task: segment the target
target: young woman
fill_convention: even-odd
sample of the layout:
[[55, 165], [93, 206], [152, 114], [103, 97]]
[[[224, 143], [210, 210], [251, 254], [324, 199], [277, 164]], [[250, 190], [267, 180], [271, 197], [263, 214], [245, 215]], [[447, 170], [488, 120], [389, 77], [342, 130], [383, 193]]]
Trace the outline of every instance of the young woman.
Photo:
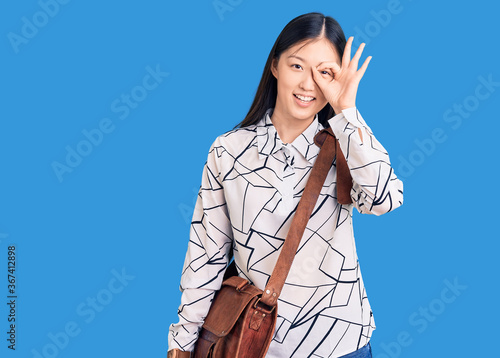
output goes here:
[[210, 148], [193, 216], [189, 241], [180, 283], [181, 301], [178, 312], [180, 322], [170, 325], [168, 341], [170, 356], [189, 357], [214, 295], [221, 285], [226, 266], [233, 255], [239, 275], [263, 290], [272, 272], [307, 180], [320, 148], [313, 141], [315, 134], [325, 127], [331, 127], [340, 144], [353, 180], [351, 192], [352, 204], [346, 205], [338, 204], [336, 196], [336, 164], [332, 165], [305, 231], [278, 301], [278, 317], [274, 336], [266, 356], [272, 358], [283, 357], [371, 357], [370, 339], [375, 323], [364, 286], [357, 257], [352, 225], [352, 211], [354, 207], [361, 213], [381, 215], [401, 206], [403, 202], [403, 185], [392, 169], [387, 151], [378, 141], [356, 107], [355, 101], [358, 85], [368, 66], [370, 55], [358, 70], [358, 62], [365, 44], [360, 45], [351, 59], [352, 36], [347, 41], [339, 24], [332, 18], [319, 13], [308, 13], [295, 18], [284, 28], [270, 52], [254, 101], [245, 119], [232, 130], [217, 137]]

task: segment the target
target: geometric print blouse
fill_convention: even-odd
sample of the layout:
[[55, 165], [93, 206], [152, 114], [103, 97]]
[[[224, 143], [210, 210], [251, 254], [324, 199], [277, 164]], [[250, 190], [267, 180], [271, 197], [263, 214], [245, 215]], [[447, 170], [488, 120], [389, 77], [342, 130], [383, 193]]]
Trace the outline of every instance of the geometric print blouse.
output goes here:
[[[264, 289], [273, 270], [311, 170], [320, 149], [312, 139], [323, 127], [316, 115], [312, 123], [291, 143], [283, 143], [270, 119], [274, 108], [270, 108], [257, 124], [229, 131], [217, 137], [210, 147], [205, 165], [190, 228], [190, 235], [180, 281], [181, 301], [178, 311], [179, 322], [170, 324], [168, 335], [168, 350], [176, 348], [185, 351], [192, 351], [214, 295], [221, 286], [226, 266], [233, 256], [239, 276], [246, 278], [260, 289]], [[388, 153], [375, 137], [355, 106], [344, 110], [328, 120], [344, 155], [353, 180], [353, 186], [350, 193], [353, 202], [347, 205], [339, 204], [336, 197], [336, 162], [333, 162], [305, 230], [277, 303], [277, 321], [274, 335], [266, 357], [270, 358], [339, 357], [354, 351], [367, 344], [376, 326], [361, 274], [352, 227], [352, 212], [354, 207], [361, 213], [380, 215], [395, 209], [403, 204], [403, 185], [391, 166]]]

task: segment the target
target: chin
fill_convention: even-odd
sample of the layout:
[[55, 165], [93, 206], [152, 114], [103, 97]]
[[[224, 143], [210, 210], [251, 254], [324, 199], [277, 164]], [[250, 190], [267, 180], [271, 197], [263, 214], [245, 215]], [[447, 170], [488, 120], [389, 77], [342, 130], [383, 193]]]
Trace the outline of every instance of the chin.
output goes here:
[[322, 109], [320, 108], [294, 108], [291, 112], [292, 115], [297, 118], [303, 120], [308, 120], [315, 117], [314, 116]]

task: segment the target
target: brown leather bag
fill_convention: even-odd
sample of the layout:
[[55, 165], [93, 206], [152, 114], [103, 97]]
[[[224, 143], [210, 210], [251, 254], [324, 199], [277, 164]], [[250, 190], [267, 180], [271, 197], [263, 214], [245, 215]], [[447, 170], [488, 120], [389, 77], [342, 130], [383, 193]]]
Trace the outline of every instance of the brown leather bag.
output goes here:
[[352, 185], [352, 181], [346, 161], [340, 149], [341, 148], [330, 127], [321, 131], [315, 136], [314, 141], [321, 149], [316, 160], [292, 221], [291, 226], [284, 243], [272, 274], [264, 290], [258, 288], [245, 279], [237, 275], [234, 259], [226, 270], [221, 288], [215, 295], [201, 329], [193, 352], [174, 349], [168, 352], [168, 358], [259, 358], [265, 357], [273, 337], [277, 318], [277, 301], [289, 271], [298, 246], [329, 170], [336, 155], [337, 179], [337, 201], [342, 204], [351, 204], [350, 192]]

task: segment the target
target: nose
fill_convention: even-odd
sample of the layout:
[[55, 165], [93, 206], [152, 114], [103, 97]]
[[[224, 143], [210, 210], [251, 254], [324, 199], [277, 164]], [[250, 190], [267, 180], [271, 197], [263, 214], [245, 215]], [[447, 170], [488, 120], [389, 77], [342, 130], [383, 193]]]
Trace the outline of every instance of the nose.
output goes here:
[[300, 83], [300, 87], [305, 91], [314, 91], [315, 87], [315, 80], [314, 82], [312, 71], [304, 71], [303, 74], [303, 76]]

